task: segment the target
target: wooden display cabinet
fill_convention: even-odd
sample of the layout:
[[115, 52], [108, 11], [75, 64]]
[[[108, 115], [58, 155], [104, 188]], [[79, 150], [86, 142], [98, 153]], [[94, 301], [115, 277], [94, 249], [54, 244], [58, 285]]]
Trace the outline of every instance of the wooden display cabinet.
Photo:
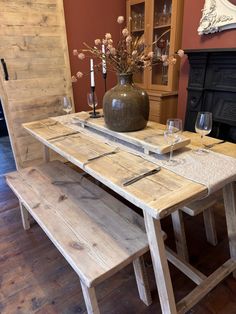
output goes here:
[[[162, 55], [172, 55], [181, 48], [182, 21], [183, 9], [183, 0], [127, 0], [127, 20], [131, 19], [128, 24], [134, 40], [145, 40], [149, 50], [154, 52], [154, 60]], [[150, 120], [166, 123], [166, 118], [175, 117], [177, 112], [177, 107], [179, 71], [179, 59], [175, 65], [166, 66], [161, 63], [154, 65], [151, 70], [149, 68], [134, 75], [134, 80], [136, 84], [143, 88], [148, 92], [150, 100]]]

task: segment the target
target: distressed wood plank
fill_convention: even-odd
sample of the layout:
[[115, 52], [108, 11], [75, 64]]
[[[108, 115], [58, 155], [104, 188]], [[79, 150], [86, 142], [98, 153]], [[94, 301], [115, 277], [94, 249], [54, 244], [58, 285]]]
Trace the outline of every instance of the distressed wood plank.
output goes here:
[[178, 312], [180, 314], [184, 314], [199, 301], [204, 296], [209, 292], [220, 282], [232, 272], [236, 269], [236, 261], [232, 259], [230, 259], [226, 262], [208, 277], [201, 283], [189, 294], [179, 302], [178, 302], [177, 306]]
[[179, 176], [170, 171], [163, 169], [158, 173], [139, 181], [134, 184], [124, 188], [122, 183], [126, 180], [131, 178], [136, 175], [152, 169], [157, 166], [152, 163], [136, 155], [120, 150], [118, 153], [87, 163], [88, 159], [105, 152], [114, 150], [114, 148], [98, 140], [94, 141], [93, 137], [82, 133], [76, 132], [68, 127], [52, 119], [45, 120], [26, 124], [23, 126], [37, 139], [50, 148], [81, 168], [85, 167], [86, 171], [109, 187], [113, 189], [127, 199], [148, 212], [156, 218], [161, 218], [167, 215], [183, 204], [194, 199], [205, 195], [207, 191], [206, 187]]
[[147, 306], [151, 304], [152, 302], [152, 300], [147, 276], [146, 269], [144, 262], [143, 257], [139, 257], [133, 261], [133, 265], [135, 273], [136, 280], [138, 288], [140, 298]]
[[28, 211], [27, 210], [22, 203], [20, 203], [20, 207], [21, 215], [22, 220], [23, 228], [26, 230], [30, 229], [30, 224]]
[[[226, 142], [219, 145], [216, 145], [210, 149], [212, 151], [227, 155], [232, 157], [236, 158], [236, 146], [234, 143]], [[201, 140], [199, 135], [195, 133], [187, 131], [186, 131], [182, 133], [187, 137], [191, 139], [191, 143], [190, 147], [195, 148], [201, 146]], [[211, 137], [205, 136], [204, 139], [204, 143], [208, 145], [209, 144], [211, 144], [219, 142], [219, 139], [216, 139]]]
[[56, 36], [60, 36], [63, 29], [61, 25], [51, 26], [36, 26], [32, 27], [28, 25], [19, 25], [15, 26], [11, 25], [12, 26], [7, 25], [3, 26], [0, 27], [0, 35], [3, 36], [19, 36], [23, 34], [26, 36], [36, 36], [40, 35], [41, 37], [44, 36], [50, 36], [54, 37]]
[[[225, 211], [226, 215], [227, 229], [229, 241], [229, 245], [231, 258], [235, 261], [236, 259], [236, 189], [235, 182], [233, 182], [224, 187], [223, 192]], [[233, 274], [233, 275], [236, 280], [236, 269]]]
[[33, 26], [42, 25], [42, 26], [59, 25], [59, 16], [52, 13], [47, 13], [45, 14], [42, 9], [41, 13], [36, 13], [32, 12], [28, 9], [23, 15], [22, 12], [6, 12], [0, 12], [0, 21], [1, 25], [29, 25]]
[[[1, 67], [0, 72], [0, 88], [1, 98], [16, 161], [18, 168], [23, 167], [27, 164], [43, 160], [42, 150], [37, 151], [36, 149], [27, 147], [27, 138], [20, 125], [20, 121], [26, 122], [60, 114], [61, 110], [61, 103], [48, 100], [45, 106], [45, 98], [60, 97], [67, 94], [73, 101], [71, 81], [71, 77], [66, 36], [63, 0], [26, 0], [12, 1], [0, 0], [0, 34], [1, 38], [0, 45], [0, 52], [1, 58], [4, 58], [8, 69], [10, 81], [5, 81]], [[31, 100], [31, 108], [29, 105], [27, 111], [23, 109]], [[25, 157], [25, 152], [29, 152], [27, 155], [27, 160]], [[19, 136], [21, 139], [18, 145]], [[15, 106], [17, 102], [17, 110]], [[22, 111], [18, 108], [22, 107]]]
[[100, 309], [99, 311], [98, 304], [95, 289], [94, 287], [88, 288], [81, 280], [81, 285], [85, 302], [88, 314], [100, 314]]
[[189, 260], [187, 244], [186, 239], [184, 224], [183, 215], [181, 210], [177, 210], [171, 214], [172, 221], [175, 238], [176, 248], [178, 255], [187, 261]]
[[207, 277], [202, 273], [188, 263], [187, 263], [185, 259], [183, 259], [178, 255], [172, 251], [172, 250], [167, 247], [166, 248], [166, 255], [169, 262], [170, 262], [181, 271], [194, 282], [198, 285], [204, 281]]
[[[125, 142], [128, 144], [132, 144], [138, 148], [143, 149], [145, 153], [153, 152], [159, 154], [164, 154], [170, 151], [170, 146], [166, 142], [163, 135], [163, 124], [160, 128], [160, 124], [153, 122], [149, 121], [145, 129], [134, 132], [116, 132], [109, 129], [105, 126], [104, 118], [92, 119], [88, 119], [90, 115], [86, 112], [82, 112], [74, 114], [74, 120], [91, 130], [96, 130], [103, 133], [104, 136], [108, 135]], [[174, 144], [174, 150], [185, 146], [189, 144], [191, 141], [183, 136], [180, 142]]]
[[34, 12], [35, 13], [39, 12], [50, 13], [55, 12], [57, 5], [56, 1], [53, 3], [42, 3], [33, 1], [29, 1], [25, 2], [24, 0], [20, 1], [22, 0], [13, 1], [9, 0], [7, 1], [1, 0], [0, 2], [4, 3], [4, 6], [1, 7], [2, 12], [8, 12], [6, 13], [12, 12], [10, 13], [20, 12], [23, 14], [28, 12], [30, 13]]
[[147, 232], [152, 260], [154, 271], [155, 276], [157, 284], [158, 292], [161, 304], [162, 312], [166, 314], [177, 314], [176, 306], [174, 297], [172, 284], [170, 276], [169, 269], [166, 257], [165, 249], [163, 240], [161, 236], [160, 237], [161, 231], [160, 220], [155, 220], [144, 211], [144, 219]]
[[[107, 278], [136, 258], [148, 251], [148, 242], [145, 234], [137, 225], [122, 217], [118, 211], [113, 211], [113, 197], [109, 196], [103, 200], [104, 191], [86, 178], [59, 162], [54, 162], [37, 167], [33, 167], [13, 173], [7, 174], [7, 182], [27, 209], [78, 274], [87, 287], [93, 286]], [[126, 211], [131, 211], [127, 206], [120, 204]]]
[[[63, 90], [65, 90], [66, 84], [63, 78], [55, 78], [53, 81], [51, 77], [47, 78], [44, 78], [40, 79], [40, 78], [24, 80], [9, 81], [5, 83], [6, 91], [9, 96], [9, 100], [17, 100], [20, 98], [24, 99], [27, 98], [38, 97], [39, 93], [40, 94], [44, 97], [48, 95], [48, 96], [52, 96], [61, 95]], [[12, 89], [14, 88], [15, 93], [11, 93]]]
[[215, 246], [218, 242], [217, 239], [217, 235], [216, 230], [214, 213], [213, 208], [208, 208], [203, 210], [203, 214], [205, 229], [207, 241], [211, 244]]

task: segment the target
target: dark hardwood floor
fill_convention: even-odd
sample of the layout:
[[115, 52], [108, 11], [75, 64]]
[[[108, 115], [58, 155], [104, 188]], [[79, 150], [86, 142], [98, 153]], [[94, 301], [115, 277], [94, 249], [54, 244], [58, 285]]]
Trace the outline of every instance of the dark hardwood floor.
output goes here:
[[[8, 138], [0, 138], [0, 314], [28, 314], [32, 313], [43, 314], [60, 313], [65, 314], [82, 313], [86, 312], [79, 281], [77, 276], [37, 224], [35, 222], [29, 231], [24, 231], [22, 227], [17, 199], [7, 186], [2, 175], [6, 172], [14, 170], [15, 166], [9, 145]], [[148, 308], [139, 300], [132, 267], [128, 267], [98, 286], [97, 291], [101, 313], [122, 314], [161, 313], [159, 302], [149, 255], [147, 254], [146, 259], [153, 299], [153, 304]], [[224, 216], [221, 203], [216, 208], [216, 220], [219, 242], [218, 247], [213, 247], [206, 243], [203, 222], [201, 215], [194, 218], [185, 215], [186, 228], [191, 262], [207, 275], [216, 269], [229, 256]], [[230, 275], [188, 313], [205, 314], [236, 314], [236, 281]], [[170, 266], [176, 298], [178, 300], [188, 293], [195, 285], [173, 267]], [[163, 223], [163, 228], [168, 234], [168, 244], [174, 249], [174, 243], [170, 219], [165, 219]]]

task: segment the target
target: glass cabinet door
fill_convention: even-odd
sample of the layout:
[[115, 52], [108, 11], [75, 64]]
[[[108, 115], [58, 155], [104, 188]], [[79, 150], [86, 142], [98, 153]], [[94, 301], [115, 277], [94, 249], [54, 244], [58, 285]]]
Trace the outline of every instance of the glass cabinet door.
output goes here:
[[[137, 0], [138, 1], [131, 1], [130, 10], [129, 14], [127, 15], [131, 17], [130, 24], [130, 30], [132, 34], [133, 40], [133, 45], [135, 45], [139, 42], [140, 43], [144, 42], [146, 20], [145, 15], [145, 1], [141, 1]], [[133, 77], [135, 82], [141, 85], [144, 85], [145, 78], [144, 77], [145, 74], [144, 71], [140, 71], [136, 73], [134, 73]]]
[[134, 40], [133, 44], [144, 41], [146, 45], [145, 48], [147, 52], [153, 51], [154, 55], [152, 69], [148, 68], [134, 75], [134, 82], [146, 89], [150, 91], [167, 92], [177, 91], [178, 87], [178, 77], [179, 61], [177, 58], [177, 63], [169, 65], [167, 62], [159, 62], [160, 56], [171, 56], [181, 48], [182, 14], [183, 16], [183, 0], [127, 0], [127, 21]]
[[153, 26], [152, 37], [154, 57], [153, 63], [154, 63], [151, 74], [151, 85], [159, 85], [164, 87], [168, 85], [169, 75], [169, 67], [167, 63], [162, 63], [158, 62], [159, 57], [164, 55], [168, 56], [170, 53], [170, 36], [171, 28], [172, 6], [172, 0], [154, 0], [153, 21]]

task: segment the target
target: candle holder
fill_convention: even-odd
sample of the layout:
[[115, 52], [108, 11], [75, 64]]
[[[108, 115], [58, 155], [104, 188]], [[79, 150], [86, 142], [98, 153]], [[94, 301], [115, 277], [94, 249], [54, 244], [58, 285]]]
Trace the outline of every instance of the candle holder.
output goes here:
[[107, 73], [103, 73], [102, 76], [103, 74], [104, 84], [104, 93], [106, 93], [107, 89], [106, 81], [107, 77]]
[[93, 110], [92, 112], [89, 112], [90, 116], [90, 118], [100, 118], [101, 116], [100, 112], [96, 111], [95, 109], [97, 104], [95, 98], [95, 86], [91, 86], [91, 94], [92, 100], [91, 98], [92, 106], [91, 106]]

